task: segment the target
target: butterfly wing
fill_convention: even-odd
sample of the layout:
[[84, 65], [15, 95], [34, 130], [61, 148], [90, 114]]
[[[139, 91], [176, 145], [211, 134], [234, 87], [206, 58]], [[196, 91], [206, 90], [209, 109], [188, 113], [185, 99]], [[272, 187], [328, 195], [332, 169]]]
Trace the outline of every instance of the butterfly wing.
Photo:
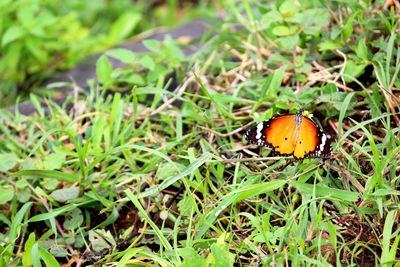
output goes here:
[[294, 115], [284, 115], [275, 118], [271, 120], [270, 126], [265, 130], [265, 134], [266, 142], [273, 148], [276, 153], [283, 155], [288, 155], [293, 153], [295, 149], [296, 143], [296, 132], [297, 128], [295, 118], [297, 117]]
[[272, 148], [274, 152], [280, 155], [293, 155], [296, 159], [300, 159], [314, 157], [329, 158], [332, 150], [326, 136], [320, 128], [312, 120], [307, 117], [303, 116], [300, 113], [296, 115], [287, 115], [279, 116], [263, 122], [249, 129], [245, 134], [245, 138], [251, 143]]
[[293, 155], [294, 157], [299, 159], [311, 157], [319, 157], [326, 158], [330, 157], [331, 148], [327, 141], [327, 136], [323, 132], [318, 126], [317, 124], [307, 117], [303, 117], [302, 122], [300, 127], [300, 131], [299, 135]]
[[293, 140], [296, 129], [296, 120], [295, 122], [296, 115], [282, 115], [260, 123], [246, 132], [245, 137], [250, 143], [256, 144], [262, 146], [266, 146], [272, 148], [274, 152], [283, 155], [291, 155], [294, 151], [296, 144]]

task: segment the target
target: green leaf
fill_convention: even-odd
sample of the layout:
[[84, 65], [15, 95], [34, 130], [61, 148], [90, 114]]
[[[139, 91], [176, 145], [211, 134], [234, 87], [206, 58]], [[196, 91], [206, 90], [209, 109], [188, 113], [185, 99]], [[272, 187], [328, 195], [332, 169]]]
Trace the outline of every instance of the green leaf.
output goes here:
[[277, 36], [286, 36], [290, 34], [290, 30], [287, 26], [281, 25], [277, 25], [279, 26], [274, 27], [272, 31], [273, 34]]
[[352, 81], [363, 73], [365, 69], [368, 65], [368, 63], [363, 63], [359, 64], [352, 60], [348, 60], [346, 63], [345, 70], [344, 68], [343, 76], [346, 82], [350, 82]]
[[262, 30], [267, 29], [275, 22], [282, 22], [282, 18], [281, 14], [277, 11], [275, 10], [271, 10], [271, 11], [263, 15], [261, 19], [259, 24], [258, 29]]
[[107, 249], [112, 247], [116, 245], [116, 243], [110, 231], [102, 230], [90, 230], [89, 233], [89, 241], [91, 242], [91, 246], [92, 248], [95, 252], [99, 252], [103, 250], [103, 249]]
[[355, 50], [358, 57], [363, 60], [367, 61], [368, 59], [368, 49], [366, 43], [365, 36], [358, 41], [358, 44], [356, 50]]
[[56, 257], [66, 257], [68, 254], [67, 250], [63, 247], [59, 245], [56, 244], [51, 247], [50, 246], [49, 252]]
[[37, 38], [27, 38], [25, 41], [25, 45], [26, 47], [39, 62], [41, 64], [45, 63], [48, 59], [48, 55], [43, 48], [44, 44], [43, 41]]
[[22, 257], [22, 262], [23, 266], [30, 266], [32, 265], [32, 261], [31, 257], [32, 253], [31, 252], [33, 244], [34, 246], [35, 240], [35, 234], [33, 231], [29, 236], [24, 245], [24, 251]]
[[6, 172], [15, 167], [17, 163], [18, 157], [13, 153], [4, 153], [0, 154], [0, 172]]
[[[165, 163], [161, 163], [158, 168], [157, 170], [156, 177], [161, 180], [165, 180], [165, 179], [174, 175], [176, 175], [181, 172], [185, 169], [185, 166], [181, 164], [177, 163], [173, 164], [167, 162]], [[177, 166], [178, 168], [178, 169], [176, 168]]]
[[3, 47], [12, 42], [17, 40], [25, 34], [24, 30], [19, 26], [17, 25], [13, 25], [7, 29], [3, 35], [1, 46]]
[[70, 211], [68, 211], [65, 215], [65, 220], [63, 224], [64, 229], [68, 230], [72, 230], [76, 229], [80, 226], [82, 225], [84, 219], [82, 213], [82, 211], [78, 208], [77, 208]]
[[80, 193], [79, 187], [73, 187], [71, 188], [66, 188], [53, 191], [50, 195], [53, 198], [57, 201], [60, 202], [64, 202], [75, 199], [79, 196], [79, 191]]
[[30, 96], [30, 100], [32, 104], [41, 117], [44, 117], [45, 113], [43, 107], [42, 107], [40, 102], [38, 98], [37, 98], [35, 94], [32, 93], [28, 96]]
[[179, 255], [183, 258], [183, 263], [178, 267], [200, 267], [207, 266], [207, 263], [205, 257], [200, 255], [191, 247], [186, 247], [184, 248], [178, 248], [176, 252]]
[[120, 61], [124, 63], [129, 65], [133, 65], [135, 60], [135, 53], [127, 49], [121, 48], [115, 48], [117, 49], [113, 49], [106, 52], [106, 56], [107, 55]]
[[279, 10], [279, 11], [283, 17], [287, 18], [292, 17], [297, 13], [298, 9], [294, 0], [286, 0], [280, 5]]
[[352, 192], [344, 190], [333, 188], [326, 187], [321, 185], [306, 184], [298, 181], [290, 180], [290, 184], [297, 188], [302, 194], [314, 194], [319, 197], [328, 197], [332, 198], [333, 197], [340, 200], [345, 201], [354, 202], [358, 200], [360, 196], [359, 194]]
[[23, 187], [25, 188], [19, 189], [17, 190], [16, 195], [18, 201], [22, 203], [29, 201], [32, 195], [31, 190], [27, 187]]
[[[176, 182], [186, 176], [192, 173], [196, 170], [202, 165], [209, 160], [212, 156], [209, 152], [205, 153], [199, 158], [191, 164], [184, 170], [175, 176], [171, 177], [170, 178], [165, 180], [160, 184], [156, 186], [154, 186], [148, 189], [144, 192], [139, 194], [138, 198], [141, 198], [153, 195], [158, 193]], [[172, 164], [175, 165], [177, 164]]]
[[199, 231], [197, 234], [196, 239], [200, 239], [212, 225], [221, 212], [225, 210], [231, 204], [246, 198], [257, 196], [261, 194], [270, 192], [276, 189], [281, 187], [287, 183], [283, 180], [276, 180], [260, 184], [253, 184], [242, 187], [231, 192], [224, 196], [216, 208], [214, 208], [212, 212], [208, 215], [205, 222], [201, 222], [201, 226]]
[[116, 44], [128, 37], [141, 19], [141, 15], [138, 13], [129, 11], [124, 13], [115, 21], [111, 27], [109, 38], [110, 38], [112, 43]]
[[211, 250], [211, 254], [214, 259], [214, 263], [216, 267], [226, 267], [233, 266], [235, 258], [235, 255], [229, 251], [229, 246], [219, 239], [217, 243], [212, 244], [210, 248]]
[[348, 18], [346, 23], [343, 27], [342, 34], [344, 42], [345, 41], [346, 41], [350, 38], [353, 33], [353, 25], [354, 15]]
[[53, 170], [21, 170], [10, 175], [11, 177], [28, 176], [34, 176], [44, 178], [49, 178], [70, 182], [77, 182], [80, 180], [75, 175], [62, 172]]
[[161, 45], [160, 41], [152, 39], [148, 39], [143, 41], [143, 45], [148, 49], [153, 52], [160, 52]]
[[96, 72], [99, 82], [106, 86], [107, 85], [108, 85], [111, 80], [111, 76], [113, 68], [111, 63], [105, 55], [103, 55], [97, 60], [96, 67]]
[[[32, 202], [28, 202], [23, 205], [18, 211], [12, 220], [12, 223], [8, 234], [9, 242], [8, 240], [9, 245], [6, 249], [8, 255], [13, 255], [13, 253], [14, 247], [16, 243], [15, 243], [20, 234], [23, 220], [26, 215], [26, 214], [30, 209], [33, 203]], [[8, 263], [9, 259], [7, 255], [5, 259]]]
[[[60, 265], [56, 259], [55, 259], [53, 255], [43, 248], [41, 247], [38, 248], [38, 249], [40, 257], [41, 257], [44, 262], [46, 266], [47, 267], [60, 267]], [[68, 253], [67, 254], [68, 256]]]
[[53, 219], [58, 216], [79, 206], [81, 206], [89, 204], [94, 202], [95, 201], [91, 199], [87, 199], [77, 203], [71, 204], [70, 204], [54, 209], [51, 211], [47, 213], [39, 214], [32, 217], [27, 221], [30, 222], [36, 222], [45, 220], [49, 220]]
[[326, 41], [322, 41], [319, 45], [319, 51], [322, 51], [333, 50], [337, 49], [341, 47], [341, 43], [339, 41], [329, 40], [324, 40]]
[[325, 27], [329, 24], [330, 19], [330, 15], [328, 9], [318, 8], [314, 8], [316, 9], [308, 9], [303, 12], [303, 16], [301, 22], [302, 28], [305, 34], [314, 35], [320, 33], [323, 29]]
[[298, 46], [300, 39], [298, 35], [289, 35], [284, 37], [279, 40], [280, 47], [284, 48], [285, 49], [292, 49]]
[[150, 70], [154, 70], [155, 66], [155, 62], [154, 61], [150, 56], [146, 55], [144, 56], [140, 59], [139, 64], [140, 64], [144, 67]]
[[12, 186], [6, 185], [2, 185], [4, 186], [0, 187], [0, 205], [3, 204], [4, 204], [12, 200], [14, 196], [14, 188], [13, 190]]
[[43, 165], [46, 170], [50, 170], [61, 169], [62, 166], [65, 161], [66, 155], [66, 153], [61, 151], [57, 151], [57, 152], [50, 154], [43, 163]]

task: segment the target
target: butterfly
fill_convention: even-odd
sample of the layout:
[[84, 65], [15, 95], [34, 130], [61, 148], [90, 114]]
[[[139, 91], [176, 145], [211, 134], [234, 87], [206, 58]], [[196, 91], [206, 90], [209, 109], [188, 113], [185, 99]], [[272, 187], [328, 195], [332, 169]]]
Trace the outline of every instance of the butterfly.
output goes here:
[[245, 134], [245, 139], [250, 143], [272, 148], [274, 155], [292, 156], [296, 159], [313, 158], [329, 158], [331, 155], [332, 149], [328, 141], [327, 135], [322, 130], [310, 117], [308, 113], [301, 110], [297, 114], [283, 115], [274, 117], [269, 120], [264, 121], [249, 129]]

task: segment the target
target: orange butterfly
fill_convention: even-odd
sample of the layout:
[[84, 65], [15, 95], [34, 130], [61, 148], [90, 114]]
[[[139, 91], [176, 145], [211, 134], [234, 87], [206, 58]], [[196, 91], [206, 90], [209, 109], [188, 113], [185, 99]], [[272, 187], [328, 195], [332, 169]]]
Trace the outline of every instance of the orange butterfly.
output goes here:
[[269, 120], [260, 123], [254, 127], [250, 128], [245, 134], [245, 139], [251, 143], [272, 148], [274, 154], [288, 156], [292, 156], [296, 159], [301, 159], [314, 157], [321, 158], [330, 158], [332, 150], [326, 135], [321, 129], [313, 120], [306, 116], [304, 111], [300, 110], [297, 114], [285, 115], [274, 117]]

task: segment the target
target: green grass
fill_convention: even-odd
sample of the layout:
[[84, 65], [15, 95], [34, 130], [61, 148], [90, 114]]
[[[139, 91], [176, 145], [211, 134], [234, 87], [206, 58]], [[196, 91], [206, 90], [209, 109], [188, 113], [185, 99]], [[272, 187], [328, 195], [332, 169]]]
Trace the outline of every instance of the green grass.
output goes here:
[[[125, 69], [111, 69], [108, 57], [119, 58], [129, 52], [120, 50], [109, 52], [97, 62], [97, 73], [102, 85], [91, 84], [90, 91], [76, 102], [71, 95], [65, 104], [73, 103], [72, 109], [67, 111], [48, 100], [49, 114], [36, 104], [37, 114], [28, 117], [0, 110], [0, 218], [0, 266], [60, 266], [67, 263], [82, 265], [96, 264], [126, 266], [350, 266], [397, 266], [400, 258], [398, 221], [400, 165], [399, 80], [400, 59], [397, 14], [392, 10], [386, 10], [382, 1], [371, 3], [354, 1], [325, 3], [280, 1], [267, 4], [257, 0], [220, 2], [224, 21], [218, 22], [200, 42], [202, 46], [191, 58], [183, 56], [180, 43], [170, 39], [146, 42], [151, 52], [133, 55], [138, 59]], [[278, 113], [295, 113], [300, 107], [310, 112], [332, 138], [333, 154], [330, 160], [310, 159], [295, 162], [292, 158], [271, 157], [269, 149], [261, 149], [248, 145], [243, 139], [244, 130]], [[110, 95], [106, 90], [118, 91], [121, 83], [127, 91]], [[175, 73], [176, 81], [170, 80], [171, 72]], [[33, 104], [40, 100], [32, 95]], [[169, 1], [172, 9], [177, 1]]]

